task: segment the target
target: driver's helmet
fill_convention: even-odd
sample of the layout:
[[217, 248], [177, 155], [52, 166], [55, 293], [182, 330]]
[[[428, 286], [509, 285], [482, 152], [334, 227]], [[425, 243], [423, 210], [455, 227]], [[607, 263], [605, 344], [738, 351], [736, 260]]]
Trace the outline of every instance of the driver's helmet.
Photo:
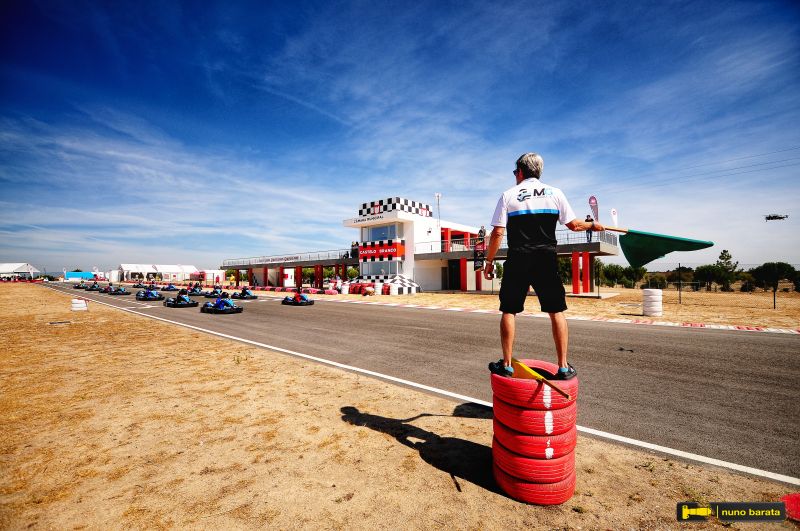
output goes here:
[[178, 292], [179, 295], [187, 295], [188, 293], [188, 291], [185, 287]]

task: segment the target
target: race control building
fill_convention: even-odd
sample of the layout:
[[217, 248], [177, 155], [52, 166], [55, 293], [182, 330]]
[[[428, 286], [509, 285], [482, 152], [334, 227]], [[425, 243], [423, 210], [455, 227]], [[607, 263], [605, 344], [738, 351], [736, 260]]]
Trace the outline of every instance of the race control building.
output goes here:
[[[343, 220], [343, 226], [355, 229], [355, 240], [350, 248], [310, 252], [279, 256], [264, 256], [223, 260], [222, 269], [234, 269], [237, 282], [246, 278], [251, 285], [294, 286], [302, 276], [302, 268], [315, 268], [314, 287], [322, 287], [324, 267], [332, 267], [338, 276], [346, 278], [347, 267], [357, 267], [362, 281], [384, 281], [406, 279], [427, 291], [446, 290], [471, 291], [489, 289], [480, 272], [473, 269], [475, 244], [481, 245], [478, 227], [441, 220], [433, 216], [431, 205], [399, 197], [391, 197], [362, 203], [355, 217]], [[586, 234], [560, 230], [557, 234], [558, 243], [557, 252], [561, 255], [571, 255], [573, 259], [573, 293], [590, 292], [591, 278], [580, 271], [592, 271], [594, 255], [618, 255], [618, 241], [614, 234], [606, 232], [595, 233], [592, 243], [587, 241]], [[496, 257], [502, 260], [506, 255], [507, 250], [504, 244]]]

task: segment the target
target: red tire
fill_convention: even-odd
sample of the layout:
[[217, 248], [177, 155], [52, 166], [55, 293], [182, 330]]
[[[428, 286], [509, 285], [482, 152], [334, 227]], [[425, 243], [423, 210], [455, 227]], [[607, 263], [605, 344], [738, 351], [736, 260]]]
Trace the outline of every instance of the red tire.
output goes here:
[[523, 408], [509, 404], [494, 396], [493, 405], [494, 417], [506, 426], [516, 431], [532, 435], [557, 435], [567, 432], [575, 426], [577, 417], [577, 404], [575, 403], [561, 409], [543, 411]]
[[575, 425], [564, 433], [557, 435], [532, 435], [519, 432], [506, 426], [494, 418], [494, 437], [506, 448], [515, 453], [526, 457], [540, 459], [553, 459], [561, 457], [574, 451], [577, 440], [577, 429]]
[[538, 459], [522, 456], [511, 451], [506, 448], [494, 437], [492, 445], [494, 463], [509, 475], [521, 480], [533, 483], [555, 483], [565, 480], [575, 472], [575, 452], [556, 458], [550, 459]]
[[574, 493], [576, 481], [576, 475], [574, 471], [564, 480], [556, 483], [531, 483], [520, 480], [506, 473], [495, 464], [493, 468], [494, 476], [499, 487], [511, 497], [520, 501], [540, 505], [554, 505], [563, 503], [570, 499]]
[[[531, 409], [545, 410], [552, 409], [561, 409], [575, 402], [578, 394], [578, 378], [553, 382], [570, 395], [570, 399], [566, 399], [563, 395], [536, 380], [531, 379], [511, 378], [491, 374], [491, 383], [493, 394], [507, 403]], [[558, 365], [542, 361], [525, 359], [521, 361], [533, 369], [542, 369], [551, 373], [557, 372]]]

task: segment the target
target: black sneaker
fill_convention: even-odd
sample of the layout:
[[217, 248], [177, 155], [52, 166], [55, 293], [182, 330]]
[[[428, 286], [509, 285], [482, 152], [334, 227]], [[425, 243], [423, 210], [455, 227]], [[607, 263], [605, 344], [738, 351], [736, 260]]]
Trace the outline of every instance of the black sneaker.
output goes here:
[[513, 377], [513, 367], [509, 366], [505, 366], [503, 358], [498, 361], [489, 363], [488, 367], [491, 373], [506, 377]]
[[556, 373], [555, 378], [557, 380], [568, 380], [573, 378], [577, 376], [577, 371], [572, 365], [568, 363], [568, 371], [563, 371], [559, 369]]

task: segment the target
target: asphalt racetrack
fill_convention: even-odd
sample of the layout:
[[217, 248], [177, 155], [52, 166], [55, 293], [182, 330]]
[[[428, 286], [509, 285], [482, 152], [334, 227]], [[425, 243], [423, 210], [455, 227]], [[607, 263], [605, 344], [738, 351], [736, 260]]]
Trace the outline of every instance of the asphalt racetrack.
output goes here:
[[[580, 386], [578, 423], [582, 426], [796, 478], [800, 476], [800, 337], [793, 335], [663, 327], [570, 320], [570, 362], [579, 370]], [[499, 315], [332, 302], [320, 296], [313, 307], [282, 306], [278, 298], [261, 295], [258, 301], [235, 301], [246, 309], [238, 315], [202, 315], [198, 308], [173, 309], [162, 306], [162, 302], [140, 303], [132, 296], [116, 297], [50, 284], [59, 291], [151, 315], [373, 371], [491, 402], [488, 362], [499, 359]], [[515, 356], [556, 361], [548, 318], [518, 317]], [[286, 356], [286, 371], [295, 370], [292, 357]], [[209, 299], [193, 297], [202, 304]]]

